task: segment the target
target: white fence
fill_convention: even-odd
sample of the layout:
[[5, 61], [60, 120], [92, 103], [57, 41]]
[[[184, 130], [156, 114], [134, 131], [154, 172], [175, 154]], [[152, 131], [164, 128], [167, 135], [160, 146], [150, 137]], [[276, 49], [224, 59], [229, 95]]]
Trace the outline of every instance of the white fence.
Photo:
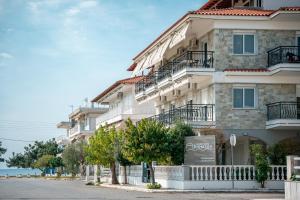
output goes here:
[[[254, 165], [235, 165], [233, 168], [229, 165], [221, 165], [197, 166], [195, 165], [191, 166], [184, 165], [180, 166], [154, 166], [156, 182], [160, 183], [163, 188], [170, 188], [186, 190], [203, 189], [203, 190], [232, 189], [232, 182], [234, 182], [234, 189], [259, 189], [261, 184], [256, 181], [255, 176], [256, 171]], [[270, 167], [268, 178], [264, 186], [269, 189], [284, 190], [284, 180], [286, 180], [287, 175], [286, 166], [280, 166], [274, 165]], [[127, 183], [135, 185], [144, 185], [143, 181], [143, 169], [141, 165], [126, 166]], [[119, 167], [119, 183], [125, 183], [124, 167]], [[109, 169], [106, 170], [106, 177], [110, 174]], [[101, 169], [102, 178], [105, 171]], [[108, 182], [111, 179], [107, 179]]]
[[[190, 166], [191, 168], [191, 172], [189, 180], [196, 181], [207, 181], [211, 180], [216, 181], [227, 181], [231, 180], [242, 181], [254, 181], [255, 179], [255, 166], [251, 165], [235, 165], [232, 169], [232, 166], [224, 165], [212, 165], [208, 166]], [[282, 180], [282, 181], [286, 179], [286, 166], [282, 165], [283, 166], [272, 166], [268, 175], [268, 180], [278, 180], [278, 181]]]
[[287, 180], [285, 183], [285, 199], [288, 200], [299, 200], [300, 198], [300, 180], [299, 182], [300, 176], [300, 157], [294, 156], [287, 156]]

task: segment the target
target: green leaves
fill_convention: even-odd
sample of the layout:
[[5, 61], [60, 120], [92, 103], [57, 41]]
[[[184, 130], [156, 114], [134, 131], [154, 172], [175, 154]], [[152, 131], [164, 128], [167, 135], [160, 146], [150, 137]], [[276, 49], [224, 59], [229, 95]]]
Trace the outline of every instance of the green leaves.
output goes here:
[[2, 158], [1, 157], [4, 153], [5, 155], [6, 149], [2, 147], [2, 142], [0, 141], [0, 162], [4, 162], [4, 159]]
[[124, 143], [125, 155], [133, 162], [137, 163], [144, 162], [151, 163], [152, 161], [156, 161], [166, 159], [168, 156], [169, 145], [168, 141], [168, 134], [167, 136], [168, 129], [163, 126], [164, 125], [156, 121], [144, 119], [139, 122], [135, 127], [131, 120], [126, 121], [126, 128], [124, 132], [126, 138]]
[[168, 133], [169, 137], [169, 150], [170, 154], [171, 164], [176, 165], [180, 165], [184, 163], [185, 144], [185, 137], [189, 136], [193, 136], [195, 135], [191, 127], [188, 125], [179, 122], [175, 124], [175, 126], [170, 129]]
[[268, 177], [268, 173], [270, 170], [269, 161], [268, 163], [267, 154], [265, 150], [264, 150], [262, 145], [258, 144], [255, 144], [251, 145], [251, 154], [254, 155], [255, 159], [256, 173], [256, 180], [261, 183], [261, 186], [263, 189], [264, 185], [264, 184]]
[[62, 154], [62, 157], [63, 163], [65, 167], [68, 172], [74, 174], [78, 173], [79, 169], [79, 165], [84, 164], [84, 157], [85, 159], [84, 149], [86, 145], [87, 144], [83, 141], [79, 141], [79, 142], [71, 144], [68, 145], [64, 150]]
[[99, 164], [107, 166], [111, 164], [110, 163], [115, 161], [117, 156], [116, 154], [117, 150], [118, 140], [119, 140], [117, 131], [113, 126], [112, 128], [106, 127], [101, 127], [94, 133], [96, 134], [89, 138], [89, 144], [85, 149], [87, 162], [91, 164]]
[[33, 167], [34, 169], [34, 163], [40, 158], [44, 155], [51, 155], [55, 157], [58, 154], [62, 152], [62, 150], [58, 145], [54, 139], [53, 139], [46, 142], [40, 141], [35, 141], [33, 145], [29, 144], [29, 145], [24, 147], [24, 154], [20, 153], [14, 154], [6, 161], [8, 166], [11, 167], [26, 168]]

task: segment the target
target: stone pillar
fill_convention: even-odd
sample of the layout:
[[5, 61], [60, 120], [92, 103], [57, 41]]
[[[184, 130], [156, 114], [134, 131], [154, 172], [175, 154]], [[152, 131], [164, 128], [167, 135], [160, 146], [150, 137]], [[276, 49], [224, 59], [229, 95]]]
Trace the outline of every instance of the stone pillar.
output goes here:
[[89, 181], [89, 172], [90, 174], [89, 169], [89, 165], [86, 165], [86, 181]]
[[183, 175], [182, 173], [183, 181], [187, 181], [190, 180], [190, 167], [186, 165], [182, 165], [182, 171]]
[[121, 184], [125, 184], [125, 177], [124, 170], [124, 166], [121, 166], [120, 164], [119, 169], [119, 181]]
[[294, 157], [296, 156], [288, 156], [286, 157], [287, 167], [287, 181], [290, 181], [292, 175], [294, 170]]

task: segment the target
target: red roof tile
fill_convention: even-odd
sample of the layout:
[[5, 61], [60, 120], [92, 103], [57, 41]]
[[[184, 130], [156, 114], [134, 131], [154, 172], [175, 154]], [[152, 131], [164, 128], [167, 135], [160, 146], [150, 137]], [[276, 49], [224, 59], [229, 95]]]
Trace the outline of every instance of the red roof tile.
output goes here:
[[144, 77], [142, 76], [135, 76], [137, 77], [133, 77], [125, 79], [120, 80], [116, 82], [101, 93], [90, 102], [97, 102], [99, 100], [107, 94], [119, 86], [119, 85], [124, 84], [134, 84], [141, 80]]
[[270, 15], [275, 11], [271, 10], [267, 10], [253, 9], [235, 8], [227, 8], [225, 9], [220, 9], [206, 10], [202, 10], [200, 9], [194, 12], [194, 14], [203, 15], [215, 15], [232, 16], [268, 16]]
[[238, 69], [228, 68], [230, 69], [225, 69], [224, 72], [269, 72], [269, 70], [265, 68], [251, 69]]
[[[219, 9], [205, 10], [210, 8], [215, 1], [216, 0], [211, 0], [208, 2], [203, 6], [199, 9], [195, 11], [191, 11], [186, 14], [174, 23], [174, 24], [161, 34], [150, 44], [136, 56], [132, 59], [134, 60], [146, 51], [154, 44], [166, 34], [174, 27], [190, 14], [205, 15], [210, 15], [231, 16], [269, 16], [276, 12], [281, 11], [300, 11], [300, 7], [283, 7], [277, 10], [270, 10], [256, 9], [250, 8], [252, 9], [242, 8], [229, 8]], [[128, 69], [128, 71], [132, 71], [135, 69], [136, 65], [132, 64]]]

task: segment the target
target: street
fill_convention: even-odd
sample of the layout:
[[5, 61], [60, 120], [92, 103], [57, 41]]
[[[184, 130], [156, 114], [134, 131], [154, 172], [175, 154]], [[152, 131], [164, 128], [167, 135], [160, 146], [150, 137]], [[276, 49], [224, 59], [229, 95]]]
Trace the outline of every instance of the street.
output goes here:
[[93, 199], [110, 200], [144, 199], [179, 200], [187, 199], [190, 200], [215, 200], [213, 199], [232, 200], [269, 199], [283, 199], [285, 194], [268, 194], [238, 193], [233, 194], [227, 193], [148, 193], [106, 188], [94, 186], [86, 186], [83, 181], [64, 181], [50, 180], [29, 178], [12, 178], [8, 179], [0, 179], [0, 199], [53, 199], [57, 200], [62, 199]]

